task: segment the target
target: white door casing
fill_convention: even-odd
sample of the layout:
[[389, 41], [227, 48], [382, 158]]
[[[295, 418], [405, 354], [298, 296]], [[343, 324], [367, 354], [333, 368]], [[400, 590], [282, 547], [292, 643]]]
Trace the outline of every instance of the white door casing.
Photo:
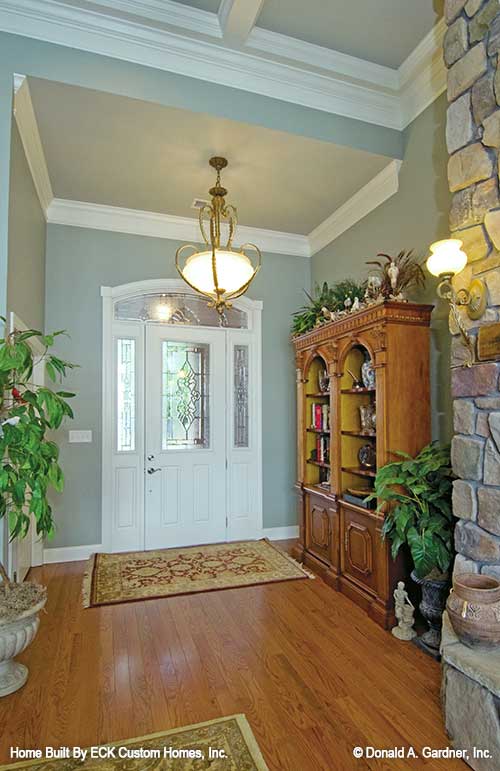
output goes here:
[[[103, 286], [103, 387], [102, 460], [102, 546], [107, 551], [121, 551], [171, 545], [158, 538], [160, 531], [151, 530], [147, 535], [145, 525], [145, 501], [151, 488], [151, 504], [160, 487], [160, 478], [173, 477], [172, 462], [155, 464], [157, 458], [147, 461], [147, 455], [158, 455], [145, 445], [145, 423], [144, 404], [150, 404], [143, 389], [146, 381], [145, 370], [148, 366], [146, 352], [146, 335], [150, 346], [162, 339], [190, 340], [201, 343], [205, 334], [215, 347], [219, 351], [226, 349], [225, 362], [221, 362], [221, 373], [225, 368], [226, 392], [222, 406], [216, 405], [214, 414], [224, 417], [227, 470], [225, 477], [225, 501], [223, 519], [227, 516], [226, 539], [254, 538], [262, 536], [262, 444], [261, 393], [261, 302], [240, 298], [234, 302], [235, 307], [247, 313], [248, 329], [240, 329], [119, 321], [114, 319], [114, 303], [120, 300], [154, 292], [192, 294], [191, 290], [180, 280], [155, 279], [111, 288]], [[116, 417], [117, 401], [117, 348], [119, 340], [135, 341], [135, 447], [124, 452], [118, 450]], [[237, 345], [247, 347], [249, 379], [248, 387], [249, 435], [248, 446], [235, 446], [234, 426], [234, 352]], [[145, 467], [163, 468], [162, 472], [145, 475]], [[214, 524], [212, 541], [221, 540]], [[200, 469], [198, 475], [200, 482], [208, 472]], [[157, 385], [145, 386], [154, 390], [160, 382], [156, 376]], [[201, 448], [192, 453], [204, 453]], [[216, 390], [221, 393], [222, 384]]]

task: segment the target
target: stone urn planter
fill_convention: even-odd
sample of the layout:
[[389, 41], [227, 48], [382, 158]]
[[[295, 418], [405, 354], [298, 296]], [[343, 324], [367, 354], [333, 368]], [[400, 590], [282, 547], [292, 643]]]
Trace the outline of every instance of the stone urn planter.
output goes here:
[[439, 653], [441, 638], [442, 616], [445, 609], [446, 601], [449, 591], [450, 583], [447, 577], [439, 578], [419, 578], [414, 571], [411, 574], [412, 579], [421, 586], [422, 592], [422, 599], [419, 607], [422, 614], [430, 629], [419, 637], [415, 639], [415, 643], [427, 653], [437, 659], [441, 658]]
[[447, 608], [450, 620], [454, 630], [461, 642], [470, 647], [490, 647], [500, 646], [500, 581], [490, 576], [468, 573], [456, 575], [453, 582], [453, 587], [447, 602]]
[[25, 665], [15, 661], [15, 657], [25, 650], [35, 637], [39, 626], [39, 614], [46, 602], [46, 591], [44, 587], [33, 584], [11, 584], [7, 587], [1, 585], [0, 590], [0, 697], [6, 696], [20, 689], [26, 682], [28, 675], [28, 669]]

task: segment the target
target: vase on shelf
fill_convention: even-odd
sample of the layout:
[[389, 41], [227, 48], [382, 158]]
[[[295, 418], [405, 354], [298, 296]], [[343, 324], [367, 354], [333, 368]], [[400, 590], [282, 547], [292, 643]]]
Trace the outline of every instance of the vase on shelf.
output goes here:
[[367, 350], [365, 353], [365, 359], [361, 367], [361, 375], [364, 387], [371, 390], [375, 388], [376, 380], [376, 375], [374, 367], [370, 356]]

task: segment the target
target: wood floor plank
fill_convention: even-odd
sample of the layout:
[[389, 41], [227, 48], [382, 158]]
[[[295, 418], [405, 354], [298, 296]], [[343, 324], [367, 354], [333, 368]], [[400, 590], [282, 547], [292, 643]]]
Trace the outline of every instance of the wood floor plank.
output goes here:
[[[318, 579], [288, 582], [103, 607], [83, 609], [80, 594], [84, 563], [68, 563], [32, 570], [32, 577], [49, 586], [49, 599], [36, 642], [19, 658], [31, 668], [28, 684], [16, 694], [0, 700], [0, 763], [9, 761], [9, 746], [41, 747], [52, 744], [87, 745], [120, 740], [240, 712], [245, 713], [271, 771], [406, 771], [410, 769], [443, 770], [441, 761], [353, 759], [352, 748], [369, 744], [383, 749], [394, 746], [447, 747], [439, 699], [440, 667], [411, 644], [400, 643], [370, 620], [362, 610]], [[465, 764], [447, 760], [446, 771], [465, 771]]]

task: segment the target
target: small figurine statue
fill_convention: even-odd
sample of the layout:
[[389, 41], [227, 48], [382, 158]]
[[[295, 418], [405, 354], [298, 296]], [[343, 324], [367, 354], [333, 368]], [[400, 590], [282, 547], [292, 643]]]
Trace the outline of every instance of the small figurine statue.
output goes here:
[[358, 296], [356, 296], [354, 300], [351, 308], [351, 312], [354, 312], [359, 310], [360, 306], [360, 301]]
[[410, 600], [404, 584], [401, 580], [397, 586], [393, 594], [395, 602], [395, 614], [399, 624], [392, 629], [392, 634], [397, 638], [404, 641], [409, 641], [416, 637], [416, 633], [413, 628], [415, 608]]
[[346, 311], [349, 311], [353, 303], [353, 302], [350, 296], [349, 296], [345, 298], [344, 303], [344, 307]]
[[323, 306], [321, 310], [323, 316], [326, 320], [330, 320], [331, 318], [331, 313], [328, 309], [327, 307]]
[[395, 262], [391, 260], [387, 268], [387, 271], [390, 281], [393, 292], [394, 293], [396, 289], [399, 275], [399, 269]]
[[380, 295], [381, 287], [382, 282], [380, 276], [373, 275], [368, 278], [367, 286], [365, 294], [365, 302], [369, 304], [376, 302], [380, 299]]

